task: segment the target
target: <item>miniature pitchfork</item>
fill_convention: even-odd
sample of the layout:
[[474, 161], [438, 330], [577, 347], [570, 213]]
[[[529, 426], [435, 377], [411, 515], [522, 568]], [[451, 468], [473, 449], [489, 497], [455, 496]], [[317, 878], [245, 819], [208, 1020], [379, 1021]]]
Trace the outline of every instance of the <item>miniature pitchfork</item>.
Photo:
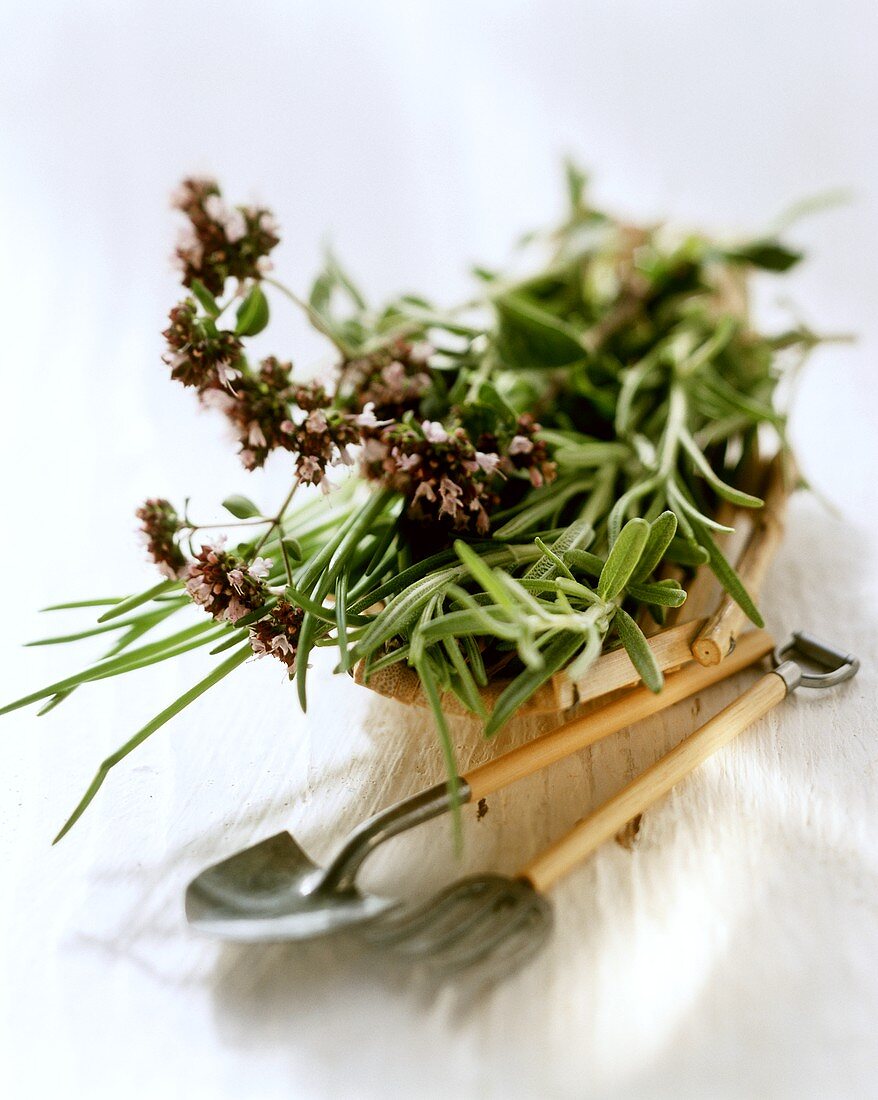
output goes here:
[[455, 779], [450, 785], [444, 782], [408, 798], [378, 813], [354, 830], [325, 870], [313, 863], [288, 831], [275, 835], [203, 871], [191, 882], [186, 895], [186, 913], [190, 924], [204, 932], [226, 939], [244, 942], [306, 939], [340, 930], [377, 917], [399, 907], [398, 900], [363, 892], [355, 881], [365, 859], [385, 841], [450, 810], [455, 800], [461, 804], [474, 802], [694, 694], [756, 662], [771, 651], [772, 639], [762, 630], [741, 635], [734, 650], [719, 666], [703, 667], [693, 662], [668, 676], [660, 695], [642, 687]]
[[[790, 642], [774, 651], [776, 668], [575, 826], [568, 834], [544, 851], [514, 877], [492, 874], [471, 876], [451, 885], [422, 906], [398, 916], [392, 914], [363, 929], [360, 935], [370, 943], [429, 960], [443, 977], [482, 964], [481, 982], [488, 984], [507, 976], [539, 951], [548, 939], [553, 925], [552, 907], [544, 896], [558, 881], [620, 830], [626, 823], [660, 799], [706, 759], [777, 705], [798, 687], [829, 688], [856, 674], [860, 661], [804, 633], [796, 633]], [[798, 661], [787, 659], [793, 655], [818, 665], [823, 671], [810, 673]]]

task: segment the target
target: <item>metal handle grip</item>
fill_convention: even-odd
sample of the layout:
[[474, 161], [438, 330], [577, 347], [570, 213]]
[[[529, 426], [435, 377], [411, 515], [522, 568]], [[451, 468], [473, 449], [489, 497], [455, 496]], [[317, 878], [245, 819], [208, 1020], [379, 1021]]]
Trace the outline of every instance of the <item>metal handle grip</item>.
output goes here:
[[320, 879], [320, 888], [343, 892], [354, 888], [354, 881], [360, 865], [376, 848], [394, 836], [449, 811], [454, 801], [464, 804], [470, 801], [470, 792], [465, 780], [458, 777], [451, 788], [449, 783], [441, 783], [401, 801], [368, 819], [354, 830]]

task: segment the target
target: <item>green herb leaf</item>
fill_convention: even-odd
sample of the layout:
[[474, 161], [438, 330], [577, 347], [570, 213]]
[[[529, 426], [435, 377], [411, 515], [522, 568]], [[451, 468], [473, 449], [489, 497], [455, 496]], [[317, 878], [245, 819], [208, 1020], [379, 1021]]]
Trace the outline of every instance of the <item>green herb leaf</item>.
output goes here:
[[629, 584], [626, 590], [626, 594], [633, 599], [651, 606], [664, 607], [679, 607], [685, 602], [686, 592], [675, 580], [663, 580], [649, 584]]
[[692, 460], [697, 470], [711, 486], [718, 495], [739, 507], [758, 508], [763, 507], [763, 500], [730, 486], [717, 475], [689, 433], [684, 431], [680, 437], [680, 441]]
[[523, 367], [554, 367], [567, 366], [583, 358], [584, 351], [576, 330], [521, 295], [510, 293], [493, 301], [500, 320], [497, 342], [500, 355], [511, 365]]
[[699, 541], [708, 554], [711, 568], [723, 588], [728, 592], [754, 624], [760, 629], [764, 627], [764, 619], [733, 568], [724, 556], [704, 526], [692, 519], [692, 524]]
[[98, 622], [102, 623], [126, 613], [148, 602], [178, 586], [180, 582], [173, 580], [166, 580], [141, 593], [116, 603], [113, 607], [98, 618]]
[[801, 261], [803, 257], [802, 253], [788, 248], [775, 240], [757, 240], [745, 246], [725, 252], [726, 257], [734, 262], [743, 262], [765, 270], [781, 273], [787, 271]]
[[221, 311], [220, 307], [216, 301], [215, 297], [209, 292], [200, 280], [194, 279], [190, 286], [190, 290], [207, 314], [212, 318], [218, 317]]
[[462, 848], [462, 822], [460, 806], [460, 787], [458, 781], [458, 772], [453, 740], [442, 706], [440, 693], [430, 660], [425, 658], [416, 668], [433, 715], [435, 724], [439, 735], [446, 767], [455, 849], [460, 852]]
[[635, 621], [623, 609], [619, 607], [613, 621], [620, 639], [630, 658], [646, 686], [654, 693], [658, 693], [663, 685], [663, 675], [656, 662], [647, 640]]
[[682, 538], [674, 538], [667, 549], [665, 556], [669, 562], [685, 566], [695, 566], [709, 562], [709, 554], [704, 548], [693, 542]]
[[543, 663], [540, 669], [527, 669], [516, 677], [504, 690], [498, 698], [490, 718], [485, 727], [485, 736], [489, 738], [496, 734], [524, 703], [545, 683], [557, 672], [566, 667], [583, 646], [585, 639], [582, 635], [573, 635], [564, 632], [554, 639], [543, 652]]
[[255, 283], [237, 310], [235, 331], [238, 336], [253, 336], [264, 330], [269, 321], [269, 304], [260, 284]]
[[281, 540], [283, 549], [291, 565], [298, 564], [305, 560], [305, 553], [300, 541], [291, 537], [286, 537]]
[[240, 520], [244, 520], [261, 516], [259, 508], [247, 497], [240, 495], [233, 495], [228, 497], [223, 501], [222, 506], [236, 518]]
[[79, 819], [95, 796], [112, 768], [151, 735], [241, 664], [253, 653], [248, 644], [221, 664], [211, 673], [161, 712], [119, 749], [103, 761], [94, 779], [78, 804], [53, 841], [53, 845], [61, 840]]
[[576, 548], [565, 552], [565, 558], [569, 565], [595, 577], [599, 577], [605, 564], [605, 559], [589, 551]]
[[604, 600], [614, 600], [622, 591], [635, 571], [648, 541], [650, 533], [650, 524], [643, 519], [633, 518], [622, 529], [612, 548], [598, 580], [597, 593]]
[[637, 582], [646, 580], [660, 564], [673, 540], [677, 529], [677, 516], [671, 511], [666, 511], [651, 523], [649, 535], [639, 563], [632, 576], [632, 580]]
[[76, 609], [104, 606], [110, 606], [118, 604], [122, 602], [122, 598], [117, 597], [113, 598], [94, 599], [62, 603], [51, 605], [40, 609], [41, 612], [48, 612], [61, 610]]

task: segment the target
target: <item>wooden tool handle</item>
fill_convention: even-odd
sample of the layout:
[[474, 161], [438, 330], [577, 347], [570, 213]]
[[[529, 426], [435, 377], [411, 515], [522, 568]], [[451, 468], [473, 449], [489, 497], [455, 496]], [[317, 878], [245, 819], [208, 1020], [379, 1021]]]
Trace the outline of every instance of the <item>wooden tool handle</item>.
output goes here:
[[771, 671], [740, 697], [647, 769], [617, 794], [574, 827], [567, 835], [531, 862], [518, 876], [528, 881], [540, 892], [544, 892], [615, 834], [631, 819], [656, 802], [715, 751], [730, 741], [785, 698], [788, 689], [780, 676]]
[[722, 680], [759, 660], [772, 650], [773, 639], [765, 631], [752, 631], [740, 638], [734, 652], [718, 666], [703, 667], [694, 662], [667, 677], [662, 691], [656, 695], [644, 687], [636, 688], [623, 697], [600, 708], [473, 770], [462, 777], [470, 787], [470, 801], [476, 801], [522, 778], [535, 773], [585, 747], [668, 707]]

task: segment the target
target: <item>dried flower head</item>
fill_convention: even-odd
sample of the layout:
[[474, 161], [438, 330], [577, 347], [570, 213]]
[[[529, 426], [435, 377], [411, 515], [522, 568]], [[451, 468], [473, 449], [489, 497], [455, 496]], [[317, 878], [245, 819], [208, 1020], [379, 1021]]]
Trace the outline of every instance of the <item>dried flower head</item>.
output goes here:
[[259, 656], [270, 655], [274, 656], [283, 662], [291, 673], [295, 670], [298, 642], [303, 616], [302, 610], [284, 599], [280, 599], [267, 617], [263, 618], [250, 629], [250, 644], [253, 652]]
[[499, 491], [502, 484], [499, 455], [477, 450], [462, 426], [449, 431], [437, 422], [424, 421], [420, 426], [396, 424], [370, 435], [364, 447], [363, 466], [367, 477], [382, 481], [409, 498], [408, 514], [414, 519], [443, 524], [457, 530], [473, 529], [484, 534], [490, 527], [489, 514], [500, 500]]
[[216, 544], [203, 546], [189, 567], [186, 588], [192, 599], [216, 619], [233, 623], [266, 603], [269, 593], [263, 579], [267, 575], [270, 563], [263, 559], [258, 559], [249, 565], [237, 556], [224, 550], [221, 539]]
[[407, 411], [419, 412], [421, 399], [429, 389], [432, 382], [425, 366], [431, 349], [425, 344], [415, 345], [399, 340], [389, 347], [382, 349], [367, 357], [347, 361], [341, 365], [339, 390], [346, 408], [359, 412], [371, 404], [378, 419], [401, 419]]
[[357, 417], [339, 411], [330, 407], [329, 401], [323, 393], [324, 405], [316, 403], [323, 389], [319, 387], [305, 395], [300, 388], [298, 394], [301, 410], [311, 409], [298, 423], [291, 419], [283, 426], [286, 433], [286, 448], [296, 453], [296, 474], [300, 482], [326, 487], [325, 475], [328, 467], [341, 464], [350, 466], [354, 459], [347, 448], [360, 441], [360, 431]]
[[[534, 488], [538, 488], [554, 480], [557, 472], [557, 466], [549, 457], [548, 446], [538, 436], [541, 427], [529, 413], [518, 417], [515, 433], [505, 446], [501, 467], [507, 474], [526, 473]], [[494, 441], [492, 436], [489, 440], [480, 440], [482, 446]]]
[[231, 331], [218, 329], [212, 320], [198, 316], [195, 302], [188, 297], [172, 309], [169, 315], [170, 324], [163, 334], [168, 343], [168, 351], [163, 359], [171, 368], [171, 377], [185, 386], [196, 387], [201, 394], [208, 389], [228, 386], [242, 375], [239, 364], [242, 352], [242, 343]]
[[240, 279], [259, 278], [266, 272], [268, 254], [279, 242], [276, 221], [267, 209], [246, 206], [230, 207], [224, 202], [218, 185], [211, 179], [185, 179], [171, 200], [173, 205], [188, 217], [188, 223], [182, 232], [175, 251], [175, 257], [181, 269], [183, 285], [189, 287], [197, 279], [212, 295], [222, 294], [228, 276]]
[[290, 409], [295, 399], [296, 387], [291, 378], [292, 364], [283, 363], [273, 356], [263, 360], [256, 372], [245, 372], [233, 385], [228, 399], [218, 405], [235, 427], [241, 448], [240, 457], [246, 468], [252, 469], [262, 466], [273, 449], [287, 446], [288, 436], [284, 428], [290, 417]]
[[179, 517], [169, 501], [159, 498], [150, 498], [136, 512], [136, 516], [141, 522], [141, 533], [145, 540], [150, 557], [156, 563], [163, 574], [170, 579], [180, 579], [187, 569], [187, 561], [184, 554], [175, 540], [182, 527]]

